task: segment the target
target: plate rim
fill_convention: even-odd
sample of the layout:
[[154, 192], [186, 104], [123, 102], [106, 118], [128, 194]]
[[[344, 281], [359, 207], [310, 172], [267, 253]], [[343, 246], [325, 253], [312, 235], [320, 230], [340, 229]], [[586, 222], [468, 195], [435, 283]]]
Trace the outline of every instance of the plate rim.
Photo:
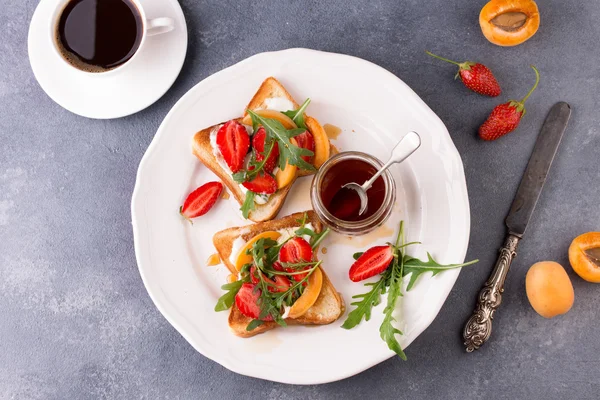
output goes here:
[[[159, 293], [155, 293], [140, 263], [140, 221], [136, 220], [136, 208], [141, 200], [140, 193], [142, 171], [145, 164], [150, 158], [156, 147], [172, 117], [187, 100], [194, 95], [196, 87], [203, 83], [216, 79], [216, 75], [229, 70], [239, 68], [251, 63], [257, 58], [278, 55], [283, 57], [300, 52], [344, 58], [348, 58], [355, 62], [368, 64], [372, 68], [378, 69], [405, 87], [408, 92], [412, 94], [412, 98], [418, 105], [431, 113], [435, 118], [434, 122], [442, 128], [444, 133], [443, 138], [450, 152], [454, 154], [453, 165], [459, 167], [460, 186], [459, 191], [462, 195], [464, 210], [464, 222], [466, 239], [460, 252], [462, 261], [465, 258], [470, 237], [470, 208], [463, 161], [445, 125], [433, 110], [403, 81], [387, 69], [367, 60], [349, 55], [302, 48], [291, 48], [289, 49], [258, 53], [212, 74], [194, 85], [174, 104], [161, 123], [152, 141], [141, 159], [136, 175], [136, 181], [132, 196], [131, 207], [135, 254], [139, 272], [147, 292], [154, 304], [165, 318], [193, 348], [205, 357], [236, 373], [247, 376], [290, 384], [322, 384], [336, 381], [356, 375], [394, 356], [393, 353], [353, 369], [346, 370], [342, 373], [329, 375], [325, 378], [317, 380], [289, 379], [277, 379], [267, 378], [248, 369], [230, 363], [228, 359], [218, 359], [209, 351], [188, 335], [177, 319], [168, 310], [167, 302], [161, 302]], [[440, 304], [435, 304], [436, 313], [415, 337], [419, 336], [434, 321], [453, 287], [460, 272], [459, 269], [450, 287], [450, 284]]]

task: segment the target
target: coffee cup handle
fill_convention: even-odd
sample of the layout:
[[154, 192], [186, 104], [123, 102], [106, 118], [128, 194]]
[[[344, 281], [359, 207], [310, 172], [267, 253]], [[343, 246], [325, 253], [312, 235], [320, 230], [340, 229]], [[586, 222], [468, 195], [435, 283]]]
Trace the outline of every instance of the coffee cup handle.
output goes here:
[[166, 17], [151, 19], [146, 21], [146, 32], [147, 36], [153, 36], [169, 32], [174, 29], [174, 23], [173, 19]]

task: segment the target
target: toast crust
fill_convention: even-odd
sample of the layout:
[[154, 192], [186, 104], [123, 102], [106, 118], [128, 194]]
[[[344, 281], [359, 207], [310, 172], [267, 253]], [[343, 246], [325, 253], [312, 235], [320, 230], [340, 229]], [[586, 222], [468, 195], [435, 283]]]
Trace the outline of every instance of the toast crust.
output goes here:
[[[301, 226], [298, 221], [302, 219], [305, 213], [299, 212], [277, 220], [268, 221], [247, 226], [226, 229], [215, 234], [213, 238], [214, 245], [222, 261], [232, 273], [237, 274], [237, 269], [229, 260], [232, 250], [233, 241], [240, 237], [247, 241], [259, 234], [266, 231], [274, 231]], [[317, 325], [330, 324], [336, 320], [343, 314], [344, 308], [343, 300], [329, 279], [322, 267], [323, 277], [323, 284], [321, 292], [315, 303], [305, 314], [298, 318], [285, 320], [288, 325]], [[246, 326], [251, 322], [251, 318], [244, 316], [234, 303], [230, 311], [228, 322], [231, 330], [235, 335], [246, 338], [275, 328], [279, 326], [275, 321], [266, 322], [252, 331], [247, 331]], [[307, 211], [307, 221], [313, 225], [314, 231], [318, 233], [322, 231], [323, 225], [313, 211]]]

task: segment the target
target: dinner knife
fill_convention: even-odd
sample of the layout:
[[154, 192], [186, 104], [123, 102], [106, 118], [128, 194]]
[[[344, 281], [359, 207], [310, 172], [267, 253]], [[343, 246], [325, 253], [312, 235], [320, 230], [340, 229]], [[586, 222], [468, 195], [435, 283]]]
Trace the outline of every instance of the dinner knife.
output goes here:
[[564, 102], [558, 102], [551, 109], [538, 136], [532, 153], [513, 202], [505, 221], [508, 232], [503, 246], [500, 250], [499, 257], [490, 276], [479, 293], [476, 306], [472, 316], [468, 320], [463, 331], [464, 344], [467, 352], [473, 352], [486, 342], [491, 337], [493, 316], [501, 303], [505, 280], [512, 262], [516, 255], [517, 246], [524, 234], [544, 185], [550, 168], [560, 143], [571, 113], [571, 106]]

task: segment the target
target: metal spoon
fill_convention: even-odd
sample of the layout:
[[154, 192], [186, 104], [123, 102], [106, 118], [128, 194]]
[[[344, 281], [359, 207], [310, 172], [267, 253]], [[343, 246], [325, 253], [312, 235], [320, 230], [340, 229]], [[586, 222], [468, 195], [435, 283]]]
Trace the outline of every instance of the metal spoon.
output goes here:
[[388, 161], [372, 178], [365, 182], [362, 186], [356, 183], [351, 182], [343, 185], [343, 188], [348, 188], [356, 191], [359, 196], [361, 204], [359, 215], [361, 215], [367, 210], [368, 200], [367, 191], [372, 185], [378, 177], [382, 174], [393, 164], [402, 162], [418, 149], [420, 147], [421, 141], [420, 136], [415, 132], [409, 132], [397, 144], [392, 151], [392, 155]]

